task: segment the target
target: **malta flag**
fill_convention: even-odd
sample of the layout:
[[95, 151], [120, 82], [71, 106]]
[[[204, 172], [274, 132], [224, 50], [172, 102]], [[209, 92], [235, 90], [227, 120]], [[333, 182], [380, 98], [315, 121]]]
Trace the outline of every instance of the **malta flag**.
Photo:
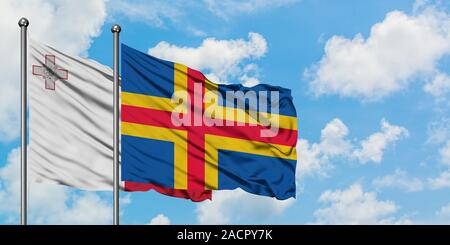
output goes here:
[[[59, 184], [86, 190], [112, 190], [113, 182], [113, 97], [112, 70], [108, 67], [88, 59], [70, 56], [53, 48], [30, 40], [29, 105], [30, 109], [29, 120], [29, 160], [30, 176], [34, 181]], [[194, 201], [200, 201], [211, 198], [211, 191], [193, 193], [155, 186], [143, 188], [139, 183], [122, 183], [122, 187], [126, 185], [128, 191], [139, 191], [153, 189], [163, 194], [190, 199]]]

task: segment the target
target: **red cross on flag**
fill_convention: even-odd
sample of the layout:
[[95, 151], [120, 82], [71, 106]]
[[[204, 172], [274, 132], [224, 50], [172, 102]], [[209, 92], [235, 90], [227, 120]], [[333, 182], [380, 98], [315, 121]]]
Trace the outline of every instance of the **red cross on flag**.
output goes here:
[[45, 62], [43, 66], [36, 65], [32, 65], [32, 74], [37, 76], [41, 76], [45, 81], [45, 88], [51, 90], [55, 90], [55, 84], [57, 80], [62, 80], [66, 81], [68, 78], [68, 71], [64, 69], [58, 68], [56, 65], [56, 56], [54, 55], [45, 55]]

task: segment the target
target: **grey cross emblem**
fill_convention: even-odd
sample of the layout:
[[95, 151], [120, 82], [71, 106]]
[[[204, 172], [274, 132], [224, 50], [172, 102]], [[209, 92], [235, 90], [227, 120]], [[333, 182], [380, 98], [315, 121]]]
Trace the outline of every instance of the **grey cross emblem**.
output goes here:
[[68, 78], [68, 71], [57, 67], [55, 61], [56, 59], [54, 55], [45, 55], [45, 64], [44, 66], [32, 65], [32, 74], [35, 75], [43, 77], [45, 81], [45, 88], [49, 90], [55, 90], [56, 86], [55, 84], [57, 80], [65, 80], [65, 82]]

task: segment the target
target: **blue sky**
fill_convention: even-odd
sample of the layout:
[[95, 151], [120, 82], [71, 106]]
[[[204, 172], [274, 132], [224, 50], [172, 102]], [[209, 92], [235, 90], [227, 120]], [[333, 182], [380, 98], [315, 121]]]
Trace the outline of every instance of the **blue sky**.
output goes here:
[[[259, 82], [282, 86], [292, 90], [299, 121], [299, 134], [297, 176], [298, 199], [281, 202], [236, 191], [216, 192], [213, 202], [197, 204], [160, 195], [154, 192], [123, 194], [122, 224], [199, 224], [294, 224], [317, 223], [331, 224], [428, 223], [450, 223], [450, 213], [450, 5], [444, 1], [382, 0], [355, 1], [295, 0], [261, 1], [170, 1], [89, 1], [78, 6], [66, 1], [40, 1], [34, 7], [27, 1], [5, 1], [0, 4], [1, 25], [12, 38], [0, 42], [1, 51], [18, 57], [18, 18], [23, 15], [31, 18], [30, 36], [66, 52], [89, 57], [107, 65], [112, 63], [110, 27], [116, 22], [122, 26], [121, 41], [136, 49], [198, 68], [218, 82], [253, 84]], [[2, 95], [0, 141], [0, 201], [9, 200], [0, 206], [0, 223], [17, 223], [18, 196], [14, 173], [18, 144], [18, 59], [13, 59], [0, 68], [7, 78], [0, 82], [10, 93]], [[90, 193], [62, 187], [50, 187], [57, 194], [38, 193], [30, 213], [32, 223], [110, 223], [111, 193]]]

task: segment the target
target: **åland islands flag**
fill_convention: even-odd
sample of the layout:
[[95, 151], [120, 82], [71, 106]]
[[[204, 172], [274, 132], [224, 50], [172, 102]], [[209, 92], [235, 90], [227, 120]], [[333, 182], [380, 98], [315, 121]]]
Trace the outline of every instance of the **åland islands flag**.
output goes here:
[[284, 199], [295, 197], [295, 180], [297, 129], [297, 119], [289, 89], [265, 85], [259, 85], [249, 88], [238, 85], [221, 85], [212, 83], [201, 73], [184, 65], [159, 59], [133, 49], [122, 44], [121, 141], [121, 175], [126, 188], [147, 190], [157, 188], [166, 188], [176, 190], [188, 190], [188, 193], [195, 193], [199, 201], [211, 196], [211, 190], [219, 190], [240, 188], [250, 193]]

